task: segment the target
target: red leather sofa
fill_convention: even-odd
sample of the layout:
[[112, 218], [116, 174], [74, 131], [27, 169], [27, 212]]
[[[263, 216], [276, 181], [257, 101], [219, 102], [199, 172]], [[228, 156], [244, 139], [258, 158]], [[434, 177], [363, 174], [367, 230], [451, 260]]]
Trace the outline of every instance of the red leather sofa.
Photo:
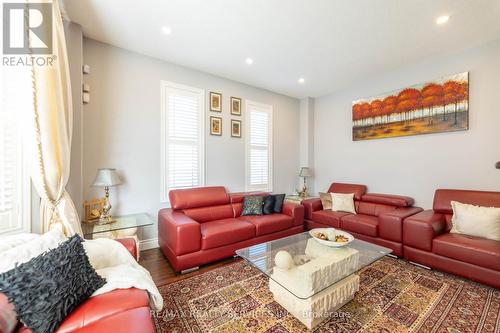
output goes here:
[[[147, 291], [133, 288], [127, 289], [118, 289], [88, 299], [69, 315], [65, 319], [57, 330], [58, 333], [69, 332], [88, 333], [105, 332], [155, 332], [149, 306], [149, 297]], [[134, 238], [118, 239], [131, 253], [137, 259], [137, 251]], [[0, 312], [13, 306], [7, 301], [7, 297], [0, 293]], [[20, 324], [16, 332], [21, 333], [27, 333], [31, 331]]]
[[357, 214], [327, 210], [323, 210], [322, 204], [320, 199], [308, 199], [301, 202], [305, 208], [305, 216], [306, 228], [311, 229], [321, 227], [331, 227], [341, 229], [350, 233], [356, 238], [387, 247], [393, 250], [392, 254], [399, 256], [403, 256], [403, 222], [405, 218], [414, 214], [421, 212], [422, 208], [412, 206], [414, 202], [412, 198], [404, 196], [369, 193], [365, 193], [367, 189], [365, 185], [341, 183], [332, 183], [327, 192], [344, 193], [354, 193], [355, 207]]
[[173, 190], [169, 192], [171, 208], [160, 210], [158, 214], [158, 235], [160, 248], [171, 264], [176, 272], [193, 268], [214, 261], [233, 256], [237, 249], [303, 232], [303, 224], [304, 210], [303, 206], [284, 202], [282, 214], [277, 214], [257, 216], [241, 216], [243, 198], [247, 195], [268, 195], [263, 192], [234, 193], [228, 194], [224, 187], [204, 187], [191, 189]]
[[494, 192], [440, 189], [435, 191], [433, 208], [412, 216], [405, 220], [403, 232], [404, 248], [404, 255], [407, 260], [422, 264], [437, 269], [465, 277], [469, 279], [494, 286], [500, 289], [500, 242], [492, 240], [471, 236], [449, 233], [452, 225], [451, 220], [453, 215], [451, 201], [490, 207], [500, 207], [500, 192]]

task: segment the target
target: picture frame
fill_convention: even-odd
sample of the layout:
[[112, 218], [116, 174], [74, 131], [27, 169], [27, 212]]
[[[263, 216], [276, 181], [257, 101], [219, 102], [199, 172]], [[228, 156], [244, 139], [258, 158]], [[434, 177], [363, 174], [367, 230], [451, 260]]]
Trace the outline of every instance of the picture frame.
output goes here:
[[217, 112], [222, 112], [222, 94], [215, 92], [210, 92], [210, 99], [209, 97], [210, 103], [210, 111]]
[[230, 111], [231, 115], [241, 116], [241, 102], [242, 102], [241, 98], [233, 97], [231, 97], [230, 100]]
[[88, 201], [84, 201], [83, 205], [84, 211], [84, 222], [87, 223], [93, 223], [93, 222], [98, 220], [103, 212], [103, 208], [108, 200], [104, 197], [102, 198], [94, 198]]
[[232, 119], [231, 122], [231, 137], [240, 138], [241, 138], [241, 121]]
[[218, 136], [222, 136], [222, 118], [220, 117], [211, 116], [210, 119], [210, 134], [213, 135]]

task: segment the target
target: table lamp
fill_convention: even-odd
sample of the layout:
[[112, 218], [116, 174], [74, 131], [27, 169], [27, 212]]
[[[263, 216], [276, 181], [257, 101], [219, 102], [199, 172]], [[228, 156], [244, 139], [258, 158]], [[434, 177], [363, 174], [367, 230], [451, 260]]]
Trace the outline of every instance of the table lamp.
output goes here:
[[302, 197], [307, 197], [308, 193], [307, 191], [306, 180], [307, 177], [311, 177], [313, 175], [308, 167], [302, 167], [299, 174], [299, 177], [303, 177], [303, 188], [299, 195]]
[[120, 185], [121, 181], [116, 171], [116, 169], [112, 168], [102, 168], [97, 170], [96, 176], [92, 186], [97, 186], [104, 187], [105, 195], [105, 203], [103, 207], [101, 215], [99, 219], [98, 224], [105, 224], [113, 222], [113, 220], [109, 212], [112, 207], [109, 201], [109, 187]]

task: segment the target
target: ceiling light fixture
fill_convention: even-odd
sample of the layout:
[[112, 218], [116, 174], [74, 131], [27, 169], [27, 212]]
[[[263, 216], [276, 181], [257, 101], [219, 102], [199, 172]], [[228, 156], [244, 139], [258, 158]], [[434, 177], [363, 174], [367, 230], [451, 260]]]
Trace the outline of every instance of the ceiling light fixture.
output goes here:
[[440, 16], [436, 19], [436, 23], [439, 25], [441, 25], [447, 23], [449, 21], [450, 17], [449, 15], [442, 15], [444, 16]]
[[246, 64], [249, 65], [253, 64], [253, 62], [254, 62], [252, 58], [246, 58], [245, 61]]
[[305, 79], [301, 77], [301, 78], [298, 79], [298, 83], [302, 84], [305, 83]]
[[170, 35], [172, 33], [172, 29], [171, 28], [167, 26], [163, 26], [161, 30], [162, 30], [162, 33], [166, 35]]

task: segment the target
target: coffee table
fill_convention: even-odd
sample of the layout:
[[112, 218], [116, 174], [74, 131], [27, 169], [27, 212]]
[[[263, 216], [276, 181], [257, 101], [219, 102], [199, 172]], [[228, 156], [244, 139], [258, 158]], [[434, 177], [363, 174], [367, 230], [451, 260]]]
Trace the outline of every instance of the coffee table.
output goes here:
[[359, 289], [359, 277], [356, 273], [361, 269], [389, 254], [393, 250], [356, 239], [344, 247], [336, 248], [325, 246], [316, 241], [308, 232], [299, 234], [241, 249], [236, 251], [237, 255], [243, 258], [258, 269], [269, 278], [269, 288], [277, 302], [298, 319], [308, 328], [312, 329], [329, 317], [339, 308], [351, 300]]

